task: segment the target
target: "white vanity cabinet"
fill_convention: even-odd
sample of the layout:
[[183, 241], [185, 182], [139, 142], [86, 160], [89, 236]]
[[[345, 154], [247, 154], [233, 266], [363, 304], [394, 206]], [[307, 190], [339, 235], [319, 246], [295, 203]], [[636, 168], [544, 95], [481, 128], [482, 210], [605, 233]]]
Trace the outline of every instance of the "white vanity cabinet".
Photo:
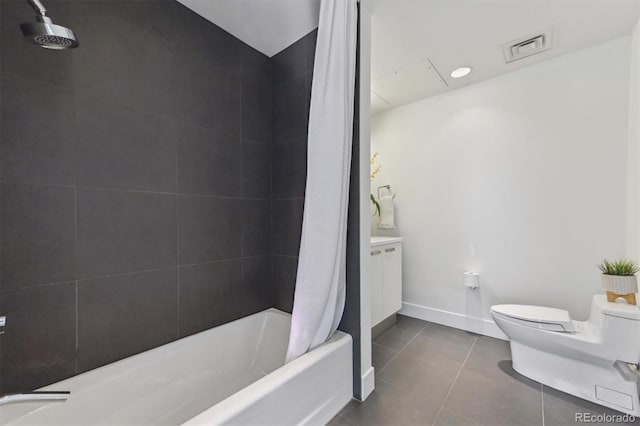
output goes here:
[[402, 306], [402, 238], [398, 237], [371, 237], [371, 312], [372, 326], [376, 325], [385, 319], [399, 311]]

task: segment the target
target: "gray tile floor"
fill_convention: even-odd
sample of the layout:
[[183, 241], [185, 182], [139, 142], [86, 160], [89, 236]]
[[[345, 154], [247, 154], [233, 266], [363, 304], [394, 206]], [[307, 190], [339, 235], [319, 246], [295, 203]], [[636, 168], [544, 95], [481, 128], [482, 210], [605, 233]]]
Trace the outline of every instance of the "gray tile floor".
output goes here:
[[[454, 426], [480, 425], [493, 426], [560, 426], [581, 424], [575, 421], [575, 413], [606, 414], [621, 414], [544, 386], [521, 376], [512, 369], [509, 346], [507, 342], [407, 317], [398, 316], [398, 323], [372, 343], [373, 362], [376, 372], [376, 389], [365, 402], [351, 401], [329, 424], [333, 426], [376, 426], [412, 426], [417, 425]], [[613, 423], [589, 423], [601, 425]]]

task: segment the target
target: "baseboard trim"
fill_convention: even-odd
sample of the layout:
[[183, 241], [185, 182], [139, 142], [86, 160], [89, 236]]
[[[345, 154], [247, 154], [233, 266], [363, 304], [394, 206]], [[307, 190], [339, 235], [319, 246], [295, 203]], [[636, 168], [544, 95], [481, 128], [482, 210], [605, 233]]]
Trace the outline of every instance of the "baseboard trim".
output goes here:
[[373, 367], [370, 367], [364, 375], [362, 375], [362, 401], [366, 400], [367, 397], [374, 391], [375, 385], [375, 381], [374, 377], [375, 375], [374, 371], [375, 371]]
[[509, 340], [506, 336], [493, 321], [452, 312], [428, 307], [420, 305], [403, 302], [399, 314], [439, 324], [464, 330], [483, 335], [504, 340]]
[[371, 337], [372, 341], [396, 325], [397, 321], [397, 314], [395, 313], [371, 328]]

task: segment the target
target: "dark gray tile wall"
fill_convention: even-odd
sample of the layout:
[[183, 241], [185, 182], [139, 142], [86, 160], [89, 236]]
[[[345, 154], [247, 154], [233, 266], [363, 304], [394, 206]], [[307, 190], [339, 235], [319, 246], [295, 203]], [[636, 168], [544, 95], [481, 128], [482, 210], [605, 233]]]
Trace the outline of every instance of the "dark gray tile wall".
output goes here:
[[301, 236], [306, 180], [307, 150], [307, 136], [314, 54], [317, 31], [313, 31], [281, 52], [272, 57], [272, 113], [273, 125], [272, 130], [271, 175], [272, 192], [271, 205], [271, 247], [274, 296], [274, 307], [288, 312], [292, 312], [298, 255]]
[[[270, 59], [171, 0], [97, 1], [49, 0], [48, 7], [55, 19], [74, 28], [83, 45], [72, 52], [52, 52], [29, 46], [23, 41], [17, 24], [32, 20], [32, 12], [22, 0], [2, 0], [0, 8], [0, 312], [8, 317], [7, 333], [0, 338], [0, 394], [36, 388], [167, 342], [272, 306], [291, 312], [304, 205], [308, 117], [316, 36], [316, 30]], [[359, 141], [355, 123], [347, 263], [347, 304], [340, 328], [354, 336], [354, 389], [359, 390], [359, 278], [357, 154]]]
[[97, 365], [102, 365], [166, 343], [179, 337], [178, 310], [178, 301], [177, 271], [174, 267], [152, 271], [105, 277], [80, 281], [78, 287], [78, 351], [77, 358], [78, 372], [91, 370]]
[[33, 12], [23, 0], [0, 0], [0, 314], [8, 316], [6, 332], [1, 338], [0, 394], [30, 390], [182, 337], [272, 306], [275, 295], [271, 289], [271, 179], [272, 97], [271, 62], [268, 58], [172, 0], [48, 1], [47, 6], [56, 22], [73, 27], [82, 46], [74, 51], [52, 52], [30, 46], [22, 38], [18, 24], [33, 21]]
[[[273, 115], [272, 178], [271, 223], [272, 283], [274, 290], [274, 306], [288, 312], [292, 311], [303, 214], [306, 179], [307, 151], [307, 134], [309, 115], [309, 107], [317, 31], [313, 31], [272, 58], [273, 84]], [[339, 329], [352, 335], [354, 346], [353, 363], [354, 397], [361, 398], [360, 351], [360, 281], [359, 226], [359, 135], [358, 102], [355, 103], [348, 223], [347, 250], [347, 293], [344, 313]], [[359, 99], [359, 85], [356, 77], [356, 99]]]

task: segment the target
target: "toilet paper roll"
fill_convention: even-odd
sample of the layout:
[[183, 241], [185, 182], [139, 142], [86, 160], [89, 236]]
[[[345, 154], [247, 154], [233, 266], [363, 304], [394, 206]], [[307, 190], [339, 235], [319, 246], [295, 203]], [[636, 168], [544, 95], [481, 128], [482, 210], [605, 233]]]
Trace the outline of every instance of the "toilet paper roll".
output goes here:
[[476, 272], [466, 271], [468, 272], [464, 272], [464, 285], [469, 288], [474, 289], [478, 287], [479, 285], [479, 274]]

